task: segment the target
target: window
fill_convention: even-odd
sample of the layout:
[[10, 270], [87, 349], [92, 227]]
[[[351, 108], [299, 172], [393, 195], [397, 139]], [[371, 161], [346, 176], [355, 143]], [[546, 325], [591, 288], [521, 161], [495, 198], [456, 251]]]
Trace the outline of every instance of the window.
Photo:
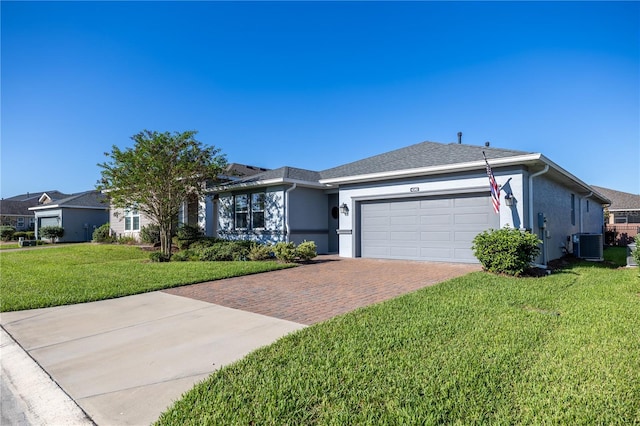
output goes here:
[[139, 211], [135, 208], [125, 210], [125, 231], [140, 231], [140, 218]]
[[586, 211], [589, 212], [590, 208], [589, 204], [589, 200], [586, 200]]
[[575, 194], [571, 194], [571, 223], [574, 227], [576, 223], [575, 198]]
[[24, 217], [18, 217], [17, 220], [17, 228], [23, 228], [24, 226]]
[[234, 197], [234, 203], [235, 229], [259, 229], [265, 227], [265, 205], [266, 193], [253, 193], [251, 194], [239, 194]]
[[260, 228], [264, 228], [265, 224], [264, 210], [265, 210], [265, 193], [255, 193], [251, 195], [251, 210], [252, 214], [251, 223], [253, 229]]
[[240, 195], [235, 195], [235, 229], [246, 229], [249, 227], [248, 220], [248, 194], [244, 194]]

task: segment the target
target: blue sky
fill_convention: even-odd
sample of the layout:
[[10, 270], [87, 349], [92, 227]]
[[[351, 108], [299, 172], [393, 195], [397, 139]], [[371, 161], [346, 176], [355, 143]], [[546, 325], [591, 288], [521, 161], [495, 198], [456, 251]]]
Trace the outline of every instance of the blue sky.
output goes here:
[[198, 141], [221, 148], [230, 161], [273, 168], [286, 165], [321, 170], [423, 141], [455, 142], [461, 130], [464, 143], [540, 152], [587, 183], [638, 194], [640, 190], [640, 2], [434, 2], [13, 2], [1, 1], [1, 197], [53, 189], [71, 193], [94, 188], [106, 150], [132, 145], [130, 136], [144, 129], [163, 131], [198, 130]]

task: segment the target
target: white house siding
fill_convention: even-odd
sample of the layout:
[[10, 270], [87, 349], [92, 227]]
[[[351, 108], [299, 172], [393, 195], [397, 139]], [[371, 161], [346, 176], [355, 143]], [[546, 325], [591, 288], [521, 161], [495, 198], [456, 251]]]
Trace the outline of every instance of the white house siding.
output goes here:
[[[111, 208], [109, 215], [109, 220], [111, 235], [118, 237], [132, 237], [139, 241], [140, 241], [140, 231], [125, 231], [124, 209], [115, 209]], [[143, 214], [141, 212], [140, 217], [140, 229], [151, 224], [151, 220]]]
[[[344, 185], [340, 187], [339, 201], [340, 205], [345, 204], [349, 207], [349, 215], [340, 214], [339, 245], [339, 254], [343, 257], [355, 257], [360, 255], [359, 248], [359, 203], [374, 200], [405, 200], [429, 197], [440, 197], [448, 195], [454, 197], [463, 194], [489, 194], [489, 182], [486, 173], [482, 172], [452, 174], [447, 176], [428, 176], [421, 178], [360, 184]], [[516, 168], [501, 170], [494, 170], [494, 174], [499, 185], [505, 185], [505, 190], [510, 190], [517, 202], [511, 207], [506, 206], [504, 200], [505, 192], [501, 191], [501, 207], [498, 220], [491, 220], [499, 228], [507, 225], [520, 228], [524, 222], [525, 203], [521, 202], [524, 198], [524, 182], [521, 169]], [[492, 209], [487, 213], [495, 215]]]
[[[542, 175], [533, 179], [533, 190], [534, 218], [533, 231], [547, 246], [542, 248], [546, 251], [546, 256], [541, 255], [538, 260], [542, 262], [562, 257], [565, 253], [574, 251], [570, 236], [577, 233], [602, 233], [603, 221], [603, 209], [601, 205], [587, 198], [585, 192], [580, 193]], [[575, 224], [572, 224], [571, 211], [571, 194], [575, 195]], [[538, 213], [543, 214], [546, 219], [546, 227], [543, 231], [538, 225]], [[589, 212], [586, 211], [587, 200], [589, 200]]]

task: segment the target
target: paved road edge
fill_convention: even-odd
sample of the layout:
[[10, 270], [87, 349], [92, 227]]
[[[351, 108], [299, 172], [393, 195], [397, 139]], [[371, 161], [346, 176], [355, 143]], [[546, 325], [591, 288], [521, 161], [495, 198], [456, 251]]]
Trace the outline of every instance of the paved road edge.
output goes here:
[[5, 387], [14, 396], [16, 409], [24, 410], [24, 415], [29, 423], [36, 425], [96, 425], [86, 414], [50, 377], [16, 342], [4, 329], [0, 326], [0, 345], [1, 349], [0, 356], [1, 374]]

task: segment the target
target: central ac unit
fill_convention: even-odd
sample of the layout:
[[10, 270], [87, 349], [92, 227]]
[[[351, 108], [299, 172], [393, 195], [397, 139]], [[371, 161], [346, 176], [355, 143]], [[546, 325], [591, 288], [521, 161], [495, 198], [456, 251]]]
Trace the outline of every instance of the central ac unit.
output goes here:
[[573, 235], [573, 250], [574, 256], [587, 260], [600, 261], [604, 260], [603, 255], [603, 234], [598, 234], [582, 233]]

